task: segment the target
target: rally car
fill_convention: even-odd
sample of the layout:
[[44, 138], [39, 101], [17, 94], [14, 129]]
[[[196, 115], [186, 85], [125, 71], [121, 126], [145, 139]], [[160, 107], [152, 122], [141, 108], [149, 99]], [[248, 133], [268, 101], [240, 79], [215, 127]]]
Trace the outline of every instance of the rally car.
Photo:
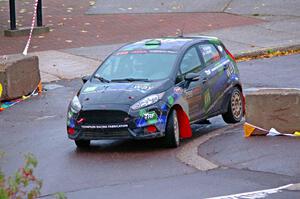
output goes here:
[[240, 122], [244, 114], [244, 98], [238, 69], [234, 58], [219, 39], [213, 37], [201, 36], [198, 37], [181, 37], [148, 39], [125, 45], [111, 54], [98, 68], [91, 76], [83, 77], [84, 85], [70, 103], [67, 115], [67, 132], [70, 139], [75, 140], [77, 147], [88, 147], [91, 140], [108, 139], [149, 139], [158, 138], [168, 147], [178, 147], [181, 139], [192, 137], [190, 124], [205, 120], [214, 116], [221, 114], [226, 123], [235, 123]]

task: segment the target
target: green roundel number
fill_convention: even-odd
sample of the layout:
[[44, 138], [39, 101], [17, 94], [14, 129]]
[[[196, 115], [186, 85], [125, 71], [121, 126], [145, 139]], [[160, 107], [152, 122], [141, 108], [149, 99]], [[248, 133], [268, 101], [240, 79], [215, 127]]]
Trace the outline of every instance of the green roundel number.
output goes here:
[[175, 100], [174, 101], [174, 97], [173, 96], [169, 96], [168, 99], [168, 103], [171, 105], [173, 105]]
[[141, 114], [142, 116], [147, 122], [147, 124], [154, 124], [158, 122], [158, 116], [156, 112], [155, 111], [145, 112], [147, 111], [144, 111], [140, 112], [140, 116]]

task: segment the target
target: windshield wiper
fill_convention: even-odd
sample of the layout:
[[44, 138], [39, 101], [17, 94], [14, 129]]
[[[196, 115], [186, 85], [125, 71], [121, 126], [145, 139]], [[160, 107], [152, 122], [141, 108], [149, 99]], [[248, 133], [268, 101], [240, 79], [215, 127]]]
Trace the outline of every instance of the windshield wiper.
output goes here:
[[94, 78], [95, 78], [101, 81], [101, 82], [110, 83], [110, 81], [100, 76], [95, 75]]
[[113, 82], [126, 81], [131, 82], [140, 81], [149, 82], [150, 80], [146, 78], [126, 78], [122, 79], [116, 79], [110, 80]]

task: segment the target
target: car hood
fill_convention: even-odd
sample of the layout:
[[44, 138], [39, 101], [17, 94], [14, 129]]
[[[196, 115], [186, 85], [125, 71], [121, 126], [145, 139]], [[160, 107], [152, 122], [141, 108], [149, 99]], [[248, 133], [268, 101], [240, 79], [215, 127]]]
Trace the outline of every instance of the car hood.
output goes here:
[[170, 80], [161, 80], [163, 81], [145, 82], [122, 82], [100, 83], [94, 83], [90, 81], [86, 82], [82, 88], [79, 95], [80, 100], [82, 105], [87, 108], [90, 105], [113, 104], [118, 104], [131, 105], [143, 98], [149, 95], [153, 94], [157, 94], [167, 90], [172, 84]]

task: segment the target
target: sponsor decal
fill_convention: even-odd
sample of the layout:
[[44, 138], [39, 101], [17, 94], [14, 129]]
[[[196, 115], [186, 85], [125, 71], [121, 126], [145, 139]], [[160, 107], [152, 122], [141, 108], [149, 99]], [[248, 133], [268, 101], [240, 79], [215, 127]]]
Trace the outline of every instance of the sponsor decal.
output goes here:
[[177, 52], [176, 51], [164, 50], [149, 50], [150, 53], [157, 53], [162, 54], [160, 53], [172, 54], [176, 54]]
[[168, 101], [169, 105], [173, 105], [175, 100], [173, 96], [169, 96], [168, 99]]
[[116, 55], [126, 55], [130, 52], [126, 51], [120, 51], [122, 52], [117, 52]]
[[150, 120], [156, 117], [157, 117], [157, 115], [155, 111], [151, 111], [151, 112], [146, 113], [145, 112], [143, 116], [145, 120]]
[[137, 123], [138, 123], [137, 125], [138, 127], [143, 126], [147, 124], [153, 124], [158, 122], [158, 116], [156, 112], [154, 111], [147, 112], [145, 109], [143, 109], [139, 111], [139, 117], [140, 115], [141, 119], [139, 119]]
[[82, 92], [87, 93], [95, 92], [97, 88], [97, 87], [88, 87]]
[[217, 70], [221, 67], [221, 69], [224, 65], [229, 63], [231, 61], [227, 60], [223, 62], [219, 64], [218, 64], [213, 68], [210, 70], [213, 72]]
[[194, 96], [195, 95], [199, 95], [201, 91], [201, 88], [199, 87], [194, 88], [192, 91]]
[[195, 95], [193, 95], [193, 91], [191, 90], [187, 91], [185, 93], [186, 98], [191, 98]]
[[209, 109], [207, 108], [209, 107], [211, 102], [211, 98], [209, 89], [207, 89], [204, 93], [204, 105], [205, 109]]
[[211, 46], [202, 46], [201, 49], [204, 56], [207, 55], [211, 54], [212, 53], [212, 49]]
[[183, 93], [183, 89], [180, 87], [175, 87], [174, 90], [175, 93], [178, 94], [182, 94]]
[[149, 52], [146, 50], [133, 50], [135, 51], [130, 51], [130, 54], [145, 54]]
[[81, 128], [88, 129], [111, 129], [124, 128], [128, 128], [128, 124], [112, 124], [108, 125], [82, 125]]
[[211, 38], [210, 43], [218, 45], [220, 45], [221, 42], [215, 37], [209, 37]]
[[163, 104], [161, 107], [162, 111], [167, 111], [168, 109], [168, 105], [167, 104]]
[[230, 77], [233, 73], [234, 75], [234, 69], [231, 63], [226, 71], [228, 77]]
[[69, 111], [68, 114], [68, 118], [72, 118], [74, 114], [72, 111]]
[[144, 115], [147, 111], [145, 109], [141, 109], [139, 112], [139, 116], [141, 117], [145, 116]]
[[71, 128], [75, 128], [75, 120], [74, 119], [70, 119], [69, 122], [68, 126]]
[[208, 77], [211, 73], [211, 70], [207, 70], [203, 71], [205, 72]]
[[155, 111], [152, 111], [144, 114], [144, 118], [147, 122], [147, 124], [154, 124], [158, 122], [158, 116]]
[[143, 92], [143, 93], [148, 91], [152, 89], [154, 87], [149, 84], [137, 84], [135, 85], [134, 86], [135, 89], [141, 91], [139, 92]]

